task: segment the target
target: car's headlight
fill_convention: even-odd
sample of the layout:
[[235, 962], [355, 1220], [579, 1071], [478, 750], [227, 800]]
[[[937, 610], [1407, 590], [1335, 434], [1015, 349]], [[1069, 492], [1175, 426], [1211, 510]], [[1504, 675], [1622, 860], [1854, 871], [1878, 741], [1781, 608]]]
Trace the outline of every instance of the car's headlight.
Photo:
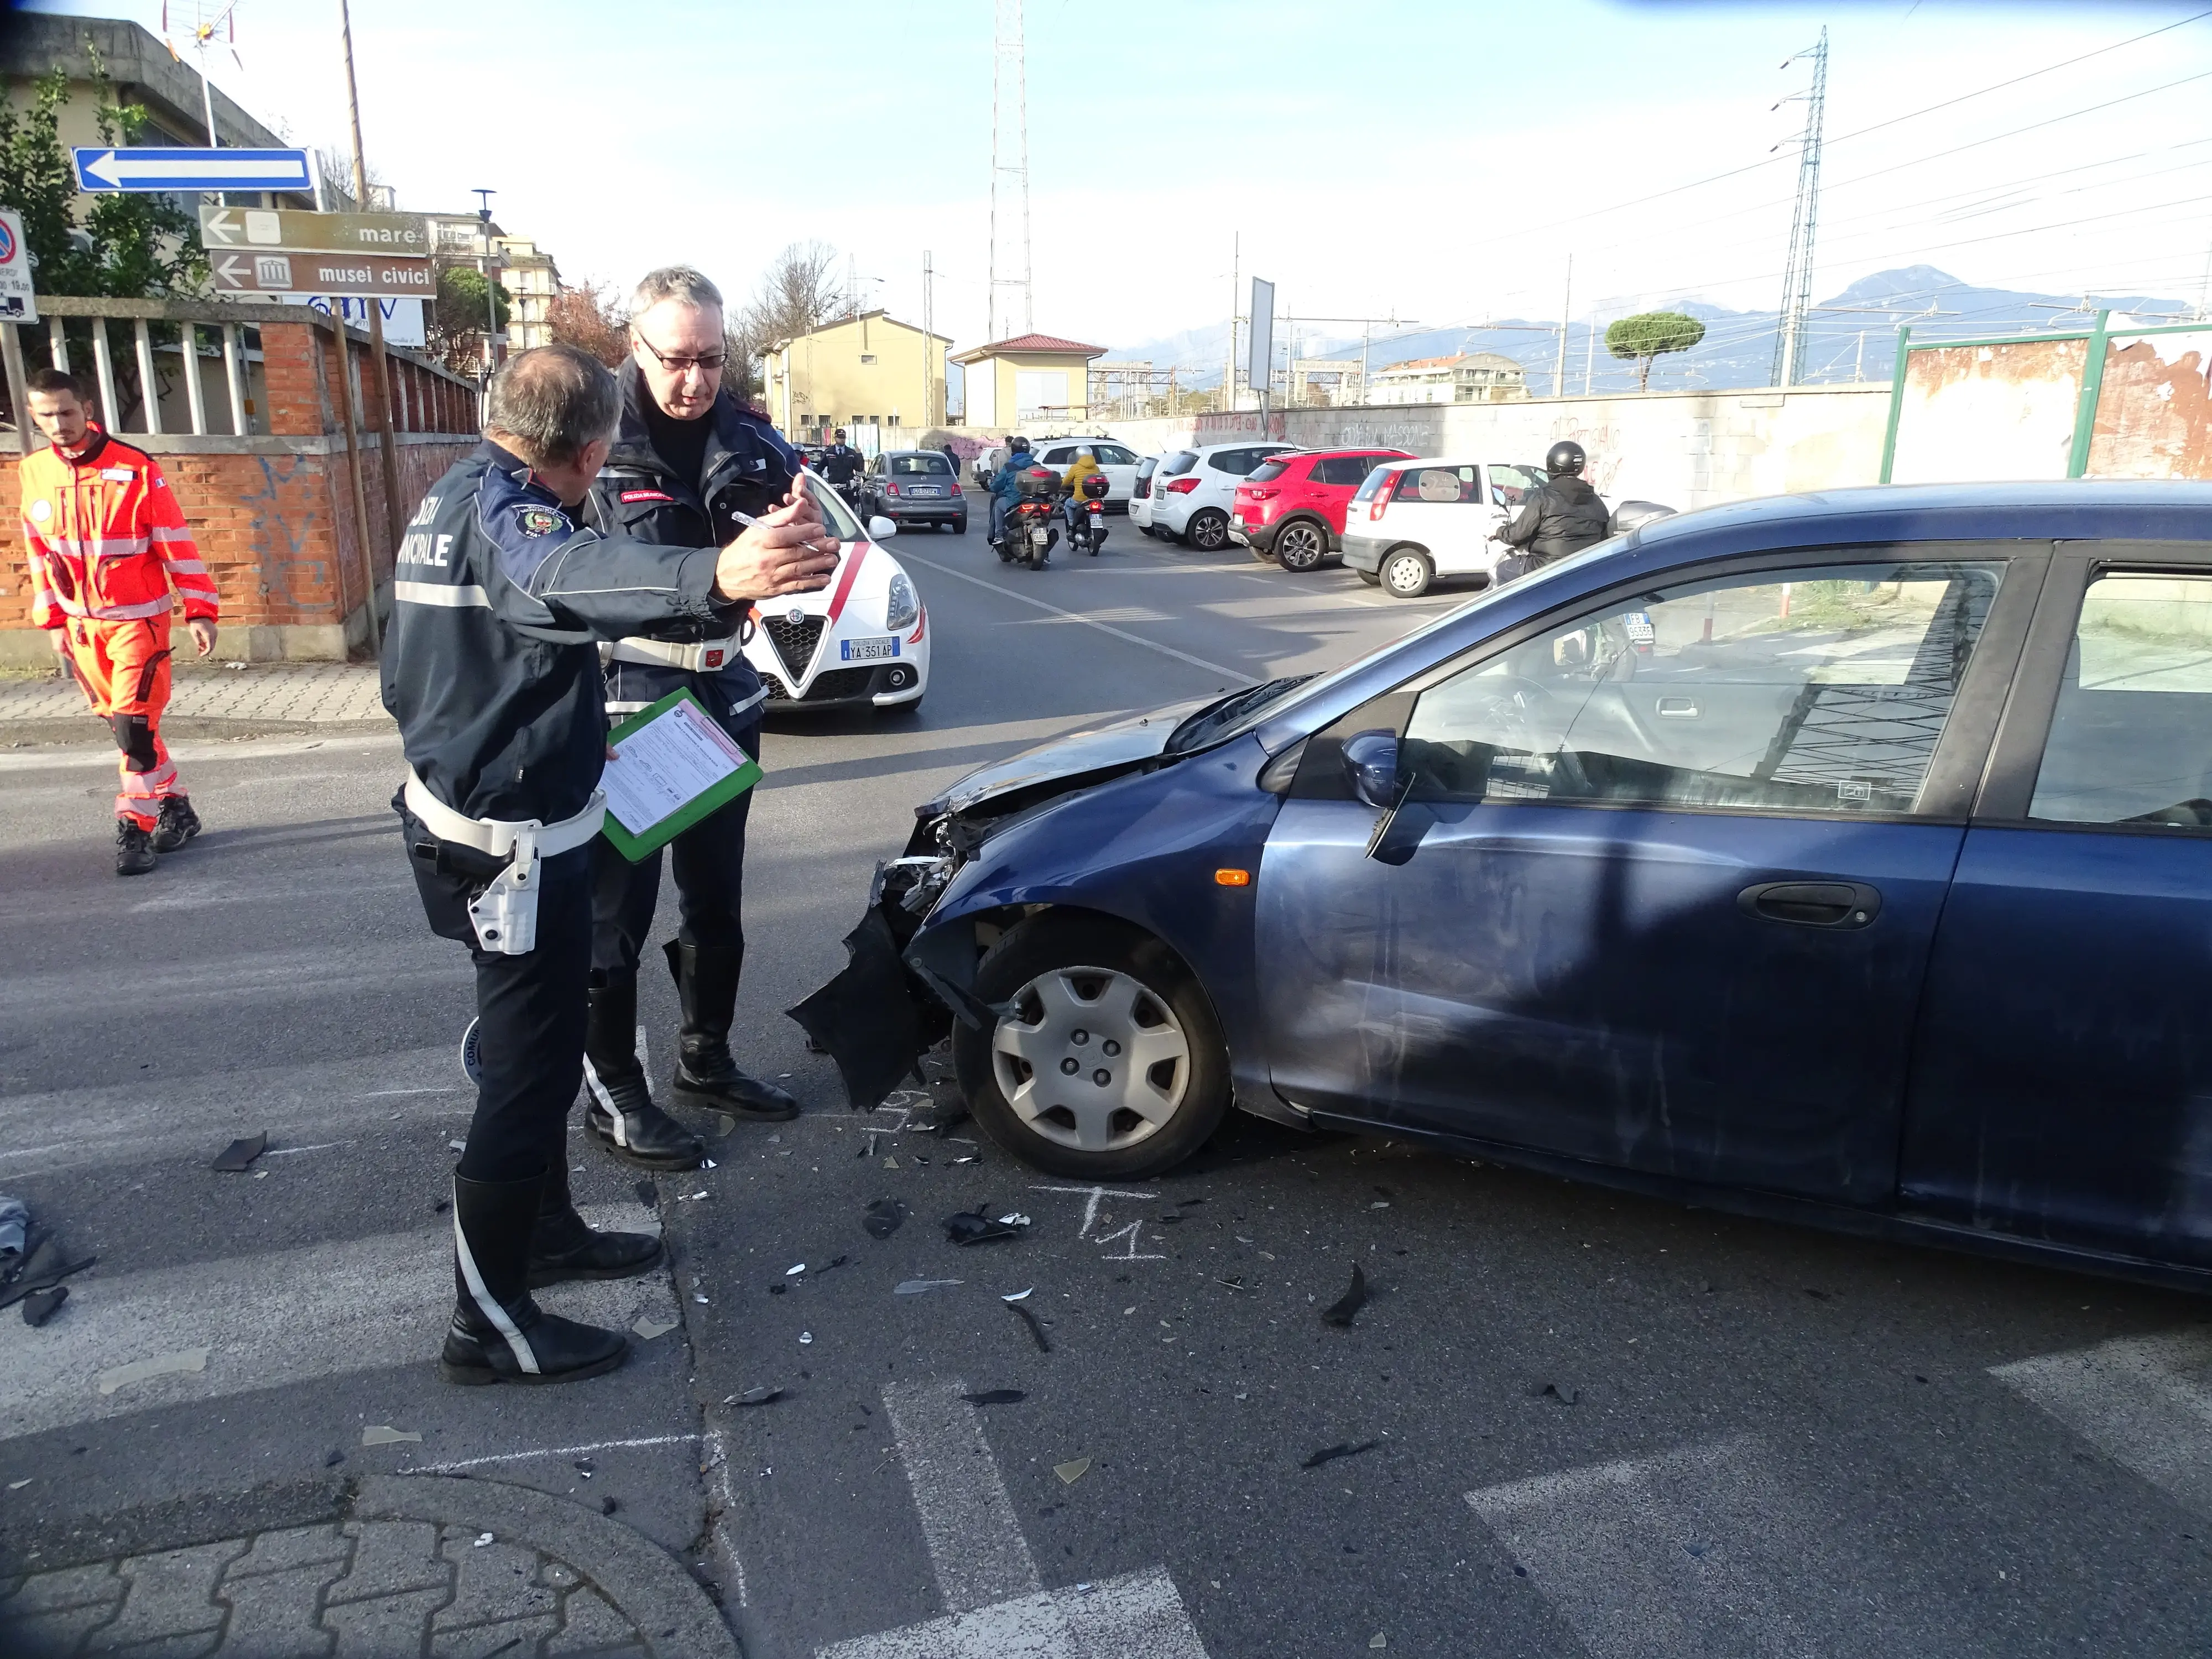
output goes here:
[[912, 626], [919, 619], [920, 604], [916, 592], [909, 578], [902, 573], [894, 575], [889, 585], [886, 605], [885, 627], [891, 631], [901, 631]]

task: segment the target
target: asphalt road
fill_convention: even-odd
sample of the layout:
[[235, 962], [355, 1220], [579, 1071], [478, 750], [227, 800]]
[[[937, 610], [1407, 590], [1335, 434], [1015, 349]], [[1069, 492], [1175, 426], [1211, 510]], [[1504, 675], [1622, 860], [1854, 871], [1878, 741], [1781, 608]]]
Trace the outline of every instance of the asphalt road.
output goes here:
[[[696, 1566], [759, 1659], [1037, 1653], [1490, 1656], [2197, 1654], [2212, 1647], [2212, 1326], [2200, 1301], [2093, 1279], [1716, 1217], [1372, 1140], [1309, 1137], [1241, 1120], [1189, 1167], [1137, 1187], [1091, 1191], [1038, 1176], [972, 1139], [910, 1127], [923, 1090], [861, 1118], [781, 1012], [836, 969], [874, 860], [900, 849], [916, 803], [973, 765], [1118, 713], [1343, 659], [1455, 602], [1394, 603], [1334, 568], [1308, 578], [1142, 540], [1120, 520], [1099, 560], [1001, 568], [975, 534], [899, 538], [934, 626], [934, 682], [918, 717], [788, 720], [770, 731], [753, 825], [740, 1060], [799, 1092], [804, 1117], [712, 1137], [716, 1169], [658, 1182], [647, 1194], [675, 1248], [672, 1275], [545, 1294], [557, 1310], [656, 1329], [613, 1377], [544, 1392], [442, 1387], [428, 1364], [450, 1298], [443, 1182], [469, 1109], [453, 1053], [469, 1008], [465, 957], [423, 928], [392, 829], [394, 742], [356, 738], [181, 745], [208, 834], [142, 881], [111, 875], [106, 748], [0, 757], [0, 1187], [96, 1262], [48, 1327], [0, 1320], [0, 1572], [324, 1512], [334, 1482], [429, 1468], [534, 1486], [612, 1513]], [[637, 1181], [574, 1136], [579, 1195], [603, 1219], [648, 1225]], [[976, 1204], [1032, 1218], [1024, 1238], [959, 1250], [937, 1224]], [[245, 1176], [205, 1167], [232, 1136], [267, 1130], [273, 1150]], [[673, 988], [650, 982], [643, 1003], [656, 1066], [673, 1041]], [[1348, 1329], [1321, 1322], [1358, 1263], [1373, 1295]], [[198, 1353], [200, 1369], [116, 1382], [134, 1361]], [[882, 1198], [907, 1218], [880, 1241], [860, 1221]], [[380, 1425], [422, 1438], [364, 1445]]]

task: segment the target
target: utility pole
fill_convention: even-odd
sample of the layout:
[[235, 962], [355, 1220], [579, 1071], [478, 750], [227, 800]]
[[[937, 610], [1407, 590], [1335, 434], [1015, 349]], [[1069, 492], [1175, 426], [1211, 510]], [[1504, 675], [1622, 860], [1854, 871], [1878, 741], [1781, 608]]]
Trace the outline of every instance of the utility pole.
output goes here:
[[[1007, 337], [1001, 326], [1000, 289], [1006, 288], [1019, 289], [1023, 331], [1034, 330], [1028, 144], [1027, 141], [1024, 0], [995, 0], [993, 93], [992, 170], [989, 224], [989, 331], [992, 342]], [[999, 194], [1001, 179], [1006, 174], [1018, 178], [1021, 228], [1020, 276], [1001, 276], [1002, 270], [1011, 260], [1011, 251], [1002, 258], [1000, 237]], [[1007, 129], [1006, 120], [1010, 97], [1016, 119], [1012, 131]], [[1005, 327], [1011, 330], [1012, 315], [1008, 309]], [[1016, 158], [1010, 165], [1006, 157], [1009, 149]]]
[[1861, 330], [1858, 335], [1853, 378], [1853, 384], [1858, 384], [1863, 380], [1863, 356], [1865, 340], [1865, 330]]
[[923, 421], [925, 429], [936, 423], [934, 379], [933, 291], [931, 252], [925, 249], [922, 262], [923, 334], [922, 360], [924, 376]]
[[1828, 33], [1824, 26], [1814, 47], [1793, 55], [1783, 66], [1810, 58], [1814, 66], [1811, 88], [1804, 96], [1808, 110], [1801, 141], [1800, 170], [1775, 356], [1770, 383], [1785, 388], [1796, 380], [1802, 369], [1806, 315], [1809, 304], [1817, 215], [1828, 58]]
[[1583, 394], [1587, 397], [1591, 394], [1596, 331], [1594, 320], [1588, 327], [1586, 337], [1586, 350], [1585, 370]]
[[483, 270], [487, 289], [488, 324], [483, 368], [483, 382], [486, 388], [494, 367], [495, 340], [498, 331], [496, 300], [497, 295], [490, 236], [491, 216], [489, 199], [496, 190], [478, 187], [472, 191], [480, 197], [479, 217], [481, 235], [483, 246]]
[[1241, 233], [1232, 233], [1231, 307], [1221, 406], [1224, 412], [1232, 411], [1237, 406], [1235, 382], [1236, 348], [1237, 332], [1239, 276], [1241, 270]]
[[[373, 295], [367, 298], [371, 362], [378, 392], [369, 412], [374, 422], [379, 441], [381, 478], [386, 515], [386, 540], [395, 542], [404, 519], [390, 408], [392, 384], [383, 328], [381, 299]], [[343, 44], [349, 115], [355, 193], [362, 212], [368, 211], [368, 185], [349, 20], [349, 0], [340, 0]], [[369, 598], [369, 641], [373, 652], [381, 652], [375, 611], [372, 570], [372, 589]], [[346, 349], [343, 300], [337, 304], [337, 334], [343, 355]]]
[[1565, 282], [1559, 335], [1553, 394], [1555, 398], [1565, 396], [1565, 373], [1568, 319], [1571, 312], [1572, 256], [1569, 253], [1566, 262]]

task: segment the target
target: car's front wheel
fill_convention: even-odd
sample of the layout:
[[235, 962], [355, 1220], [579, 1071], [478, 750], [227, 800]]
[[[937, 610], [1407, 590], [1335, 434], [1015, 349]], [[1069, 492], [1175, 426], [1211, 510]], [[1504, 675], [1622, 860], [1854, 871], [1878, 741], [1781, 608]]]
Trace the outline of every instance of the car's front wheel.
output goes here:
[[1379, 572], [1383, 587], [1395, 597], [1409, 599], [1419, 597], [1427, 592], [1434, 574], [1431, 561], [1421, 550], [1408, 547], [1395, 550], [1385, 558]]
[[1226, 516], [1218, 511], [1208, 509], [1200, 512], [1191, 520], [1185, 532], [1185, 540], [1189, 546], [1198, 550], [1216, 551], [1226, 544], [1228, 526]]
[[1318, 523], [1310, 520], [1297, 520], [1284, 526], [1277, 536], [1274, 546], [1275, 559], [1286, 572], [1304, 573], [1319, 568], [1328, 551], [1328, 532]]
[[1195, 1152], [1219, 1125], [1231, 1101], [1226, 1044], [1204, 990], [1164, 945], [1136, 929], [1102, 918], [1044, 914], [1010, 930], [981, 959], [974, 989], [981, 1001], [1006, 1008], [993, 1030], [956, 1025], [953, 1052], [960, 1085], [979, 1126], [1003, 1149], [1045, 1172], [1090, 1179], [1127, 1179], [1164, 1171]]

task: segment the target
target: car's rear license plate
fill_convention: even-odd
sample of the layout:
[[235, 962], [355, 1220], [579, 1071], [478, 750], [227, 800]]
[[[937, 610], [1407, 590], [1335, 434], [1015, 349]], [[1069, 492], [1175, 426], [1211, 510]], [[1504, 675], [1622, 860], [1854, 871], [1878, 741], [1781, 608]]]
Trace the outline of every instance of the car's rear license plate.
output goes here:
[[916, 497], [937, 497], [941, 495], [943, 492], [939, 488], [928, 486], [917, 486], [910, 489], [909, 494]]
[[895, 658], [899, 655], [899, 639], [896, 636], [858, 640], [846, 640], [841, 642], [841, 658], [848, 662], [873, 660]]

